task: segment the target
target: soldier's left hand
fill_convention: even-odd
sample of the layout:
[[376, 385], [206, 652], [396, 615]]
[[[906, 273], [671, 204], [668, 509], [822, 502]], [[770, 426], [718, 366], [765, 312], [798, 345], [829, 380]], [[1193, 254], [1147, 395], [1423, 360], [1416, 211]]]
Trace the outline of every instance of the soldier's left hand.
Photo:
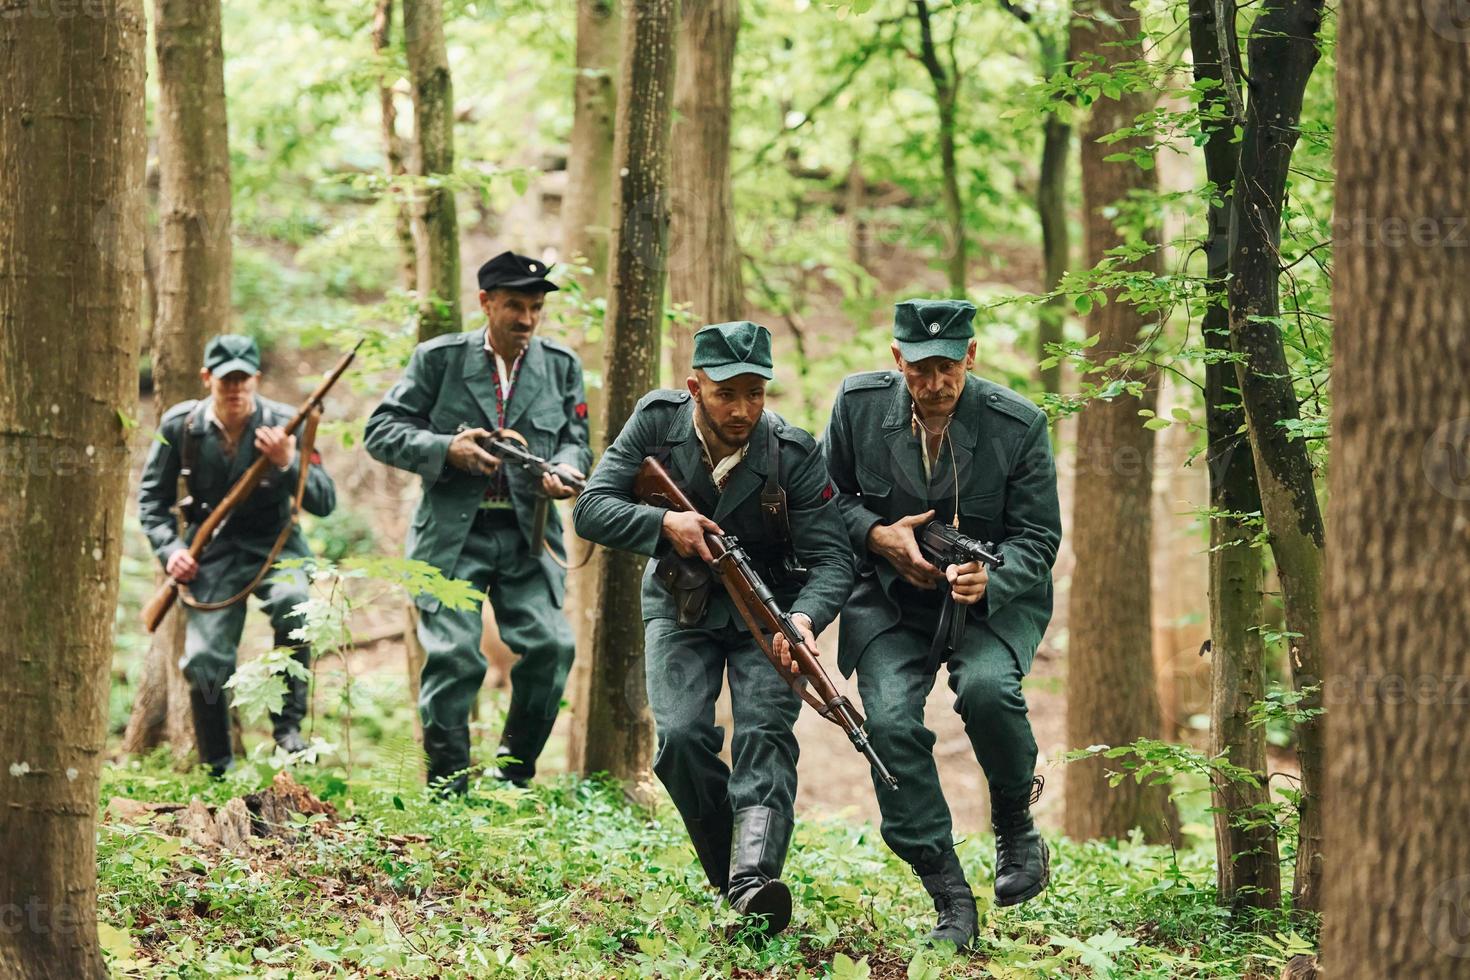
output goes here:
[[[563, 483], [556, 473], [548, 473], [542, 477], [541, 487], [544, 493], [553, 499], [565, 499], [575, 495], [575, 490]], [[559, 468], [578, 478], [584, 478], [584, 474], [572, 467], [559, 465]]]
[[952, 597], [957, 603], [968, 605], [976, 604], [984, 595], [988, 582], [988, 568], [980, 562], [971, 562], [960, 565], [950, 565], [946, 570], [946, 577], [951, 587]]
[[[799, 664], [793, 659], [791, 647], [784, 634], [776, 633], [773, 643], [773, 651], [781, 662], [781, 668], [795, 675], [800, 673]], [[796, 613], [791, 617], [807, 646], [814, 656], [819, 656], [810, 620], [804, 613]]]
[[279, 469], [283, 469], [290, 465], [296, 450], [296, 436], [288, 436], [283, 427], [263, 427], [257, 429], [255, 435], [255, 447], [260, 454], [266, 457]]

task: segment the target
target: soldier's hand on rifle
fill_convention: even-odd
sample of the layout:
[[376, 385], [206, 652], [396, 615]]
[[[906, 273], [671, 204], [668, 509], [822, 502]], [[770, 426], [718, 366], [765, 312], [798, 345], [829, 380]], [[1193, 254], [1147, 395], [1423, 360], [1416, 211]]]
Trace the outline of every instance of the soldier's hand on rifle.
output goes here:
[[283, 427], [263, 427], [256, 430], [254, 444], [257, 451], [262, 455], [268, 458], [277, 469], [286, 469], [293, 460], [296, 448], [296, 436], [288, 436]]
[[[780, 660], [782, 669], [796, 675], [800, 673], [799, 665], [793, 658], [791, 647], [784, 633], [777, 633], [772, 644], [773, 651]], [[811, 620], [804, 613], [794, 613], [791, 617], [807, 646], [814, 656], [819, 655], [813, 633]]]
[[166, 573], [177, 582], [188, 583], [196, 577], [198, 570], [198, 564], [196, 560], [187, 550], [181, 549], [170, 556], [166, 564]]
[[[556, 473], [548, 473], [542, 477], [542, 489], [545, 494], [553, 499], [565, 499], [575, 495], [575, 490], [563, 483]], [[586, 476], [572, 467], [562, 464], [558, 464], [557, 469], [564, 470], [570, 475], [580, 479]]]
[[977, 561], [958, 565], [950, 565], [946, 570], [946, 577], [950, 585], [954, 601], [961, 604], [970, 605], [977, 603], [984, 595], [988, 582], [988, 570], [984, 564]]
[[868, 535], [867, 544], [870, 551], [888, 561], [905, 581], [921, 589], [933, 589], [946, 577], [941, 571], [922, 557], [915, 534], [915, 528], [933, 518], [934, 513], [932, 509], [922, 514], [902, 518], [890, 525], [875, 525]]
[[493, 475], [500, 465], [501, 460], [481, 447], [477, 440], [491, 437], [493, 433], [481, 428], [474, 428], [461, 431], [454, 435], [447, 452], [447, 462], [465, 472], [478, 475]]
[[686, 558], [696, 556], [707, 562], [713, 562], [713, 557], [704, 539], [705, 533], [722, 534], [721, 530], [715, 522], [701, 514], [691, 511], [670, 511], [665, 512], [662, 529], [663, 536], [669, 540], [679, 555]]

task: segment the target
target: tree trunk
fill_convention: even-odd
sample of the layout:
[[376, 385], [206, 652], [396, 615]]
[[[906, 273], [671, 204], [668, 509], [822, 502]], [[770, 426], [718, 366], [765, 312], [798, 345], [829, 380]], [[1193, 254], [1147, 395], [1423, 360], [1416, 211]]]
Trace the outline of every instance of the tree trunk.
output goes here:
[[920, 58], [932, 81], [938, 108], [942, 190], [942, 200], [948, 231], [946, 269], [951, 297], [964, 299], [967, 295], [967, 278], [968, 260], [963, 201], [959, 185], [955, 142], [958, 82], [957, 68], [952, 59], [947, 69], [941, 62], [933, 36], [930, 10], [926, 0], [914, 0], [921, 38]]
[[731, 104], [733, 69], [740, 18], [739, 0], [683, 0], [675, 90], [674, 144], [681, 149], [672, 160], [672, 213], [669, 282], [670, 300], [676, 304], [689, 304], [694, 323], [674, 325], [670, 375], [677, 385], [691, 372], [693, 332], [703, 325], [742, 319], [746, 314], [731, 184]]
[[[644, 0], [625, 9], [622, 36], [622, 63], [614, 157], [619, 176], [614, 197], [615, 236], [608, 313], [604, 445], [613, 439], [628, 419], [638, 398], [656, 385], [667, 265], [669, 210], [669, 153], [679, 0]], [[643, 637], [640, 595], [643, 558], [625, 552], [607, 552], [598, 592], [599, 619], [594, 628], [594, 654], [585, 767], [590, 771], [607, 771], [641, 794], [648, 785], [653, 735], [643, 679]]]
[[[1236, 366], [1253, 450], [1263, 512], [1281, 584], [1287, 630], [1298, 635], [1289, 640], [1293, 684], [1298, 689], [1322, 683], [1321, 608], [1324, 532], [1306, 442], [1292, 438], [1281, 423], [1299, 419], [1299, 408], [1278, 323], [1281, 212], [1306, 83], [1319, 56], [1315, 40], [1321, 23], [1322, 0], [1277, 0], [1265, 6], [1254, 23], [1248, 49], [1251, 92], [1231, 200], [1229, 306], [1232, 349], [1245, 360]], [[1301, 774], [1301, 821], [1293, 899], [1297, 909], [1319, 910], [1322, 867], [1324, 748], [1324, 720], [1320, 717], [1301, 725], [1296, 735]], [[1305, 703], [1316, 707], [1319, 696]]]
[[[397, 115], [396, 96], [391, 80], [386, 75], [379, 80], [380, 122], [384, 140], [385, 172], [390, 178], [404, 176], [406, 172], [403, 145], [397, 130]], [[400, 191], [393, 191], [390, 195], [394, 201], [395, 227], [400, 247], [399, 273], [403, 288], [411, 290], [416, 289], [417, 274], [411, 210]], [[393, 14], [393, 0], [377, 0], [372, 27], [372, 40], [374, 55], [385, 61], [391, 48], [391, 34]]]
[[[568, 187], [563, 206], [564, 253], [573, 260], [583, 262], [593, 270], [582, 281], [588, 300], [606, 298], [612, 213], [613, 161], [620, 24], [618, 0], [579, 0], [577, 30], [577, 72], [574, 90], [574, 114], [568, 168]], [[568, 686], [572, 722], [567, 753], [569, 771], [584, 770], [593, 651], [592, 638], [602, 554], [576, 535], [570, 521], [565, 522], [569, 557], [583, 565], [568, 572], [566, 609], [572, 617], [577, 652]], [[582, 336], [577, 348], [584, 365], [599, 371], [604, 357], [603, 324], [597, 322], [595, 331]], [[603, 419], [603, 386], [589, 384], [586, 389], [590, 419]], [[591, 430], [594, 454], [601, 453], [601, 432], [595, 423]]]
[[848, 227], [850, 260], [858, 267], [867, 270], [870, 262], [869, 239], [871, 231], [867, 211], [867, 186], [861, 163], [861, 131], [851, 138], [851, 161], [848, 169], [845, 193], [845, 215]]
[[[1225, 753], [1229, 762], [1257, 773], [1261, 786], [1220, 782], [1212, 787], [1217, 858], [1217, 887], [1221, 903], [1270, 909], [1280, 905], [1279, 843], [1271, 826], [1237, 827], [1243, 812], [1270, 803], [1264, 729], [1248, 725], [1250, 707], [1265, 696], [1265, 653], [1259, 627], [1263, 622], [1261, 555], [1251, 543], [1253, 534], [1240, 515], [1258, 512], [1261, 506], [1255, 471], [1233, 364], [1222, 357], [1230, 351], [1227, 282], [1230, 257], [1227, 202], [1239, 161], [1229, 109], [1239, 92], [1240, 71], [1234, 0], [1223, 3], [1224, 21], [1217, 20], [1218, 0], [1190, 0], [1190, 30], [1195, 76], [1221, 83], [1202, 95], [1202, 106], [1225, 111], [1223, 120], [1204, 123], [1206, 175], [1220, 203], [1209, 205], [1204, 249], [1207, 262], [1207, 306], [1201, 327], [1206, 346], [1217, 355], [1205, 365], [1207, 449], [1211, 507], [1216, 511], [1210, 522], [1211, 754]], [[1228, 50], [1220, 50], [1222, 29]]]
[[[1157, 392], [1154, 369], [1129, 370], [1125, 377], [1145, 384], [1143, 397], [1123, 394], [1109, 401], [1091, 400], [1078, 420], [1073, 545], [1076, 563], [1071, 586], [1067, 732], [1071, 746], [1122, 745], [1141, 737], [1158, 738], [1161, 734], [1151, 646], [1150, 515], [1154, 438], [1137, 413], [1154, 407]], [[1117, 100], [1103, 98], [1093, 104], [1082, 132], [1081, 153], [1086, 259], [1092, 267], [1124, 239], [1103, 211], [1132, 191], [1154, 188], [1156, 175], [1129, 162], [1104, 162], [1103, 157], [1141, 145], [1136, 138], [1106, 147], [1097, 140], [1130, 123], [1151, 104], [1146, 96], [1130, 93]], [[1130, 776], [1114, 789], [1107, 784], [1105, 760], [1093, 759], [1071, 763], [1066, 769], [1066, 833], [1073, 838], [1123, 837], [1136, 826], [1153, 842], [1169, 839], [1172, 811], [1165, 786], [1140, 786]], [[1127, 0], [1099, 0], [1078, 5], [1078, 14], [1095, 18], [1075, 26], [1071, 45], [1080, 60], [1089, 55], [1102, 56], [1107, 64], [1142, 58], [1139, 16]], [[1096, 365], [1135, 349], [1147, 320], [1132, 306], [1115, 297], [1087, 315], [1089, 333], [1101, 335], [1088, 354]], [[1156, 250], [1132, 268], [1158, 275], [1161, 263]]]
[[145, 109], [145, 19], [139, 0], [97, 2], [87, 16], [37, 16], [34, 10], [0, 18], [0, 86], [7, 94], [0, 115], [0, 352], [0, 456], [8, 484], [0, 499], [0, 556], [10, 594], [0, 606], [0, 705], [0, 886], [0, 975], [9, 978], [105, 978], [97, 932], [95, 830], [129, 467], [128, 439], [118, 413], [130, 411], [136, 397], [144, 225]]
[[[169, 406], [201, 394], [198, 373], [209, 334], [226, 330], [231, 317], [231, 202], [230, 167], [219, 0], [155, 0], [154, 15], [158, 72], [159, 238], [156, 315], [151, 346], [155, 429]], [[151, 638], [122, 746], [124, 753], [139, 754], [166, 743], [180, 753], [194, 746], [188, 687], [178, 665], [183, 653], [185, 616], [177, 606]]]
[[[451, 175], [454, 170], [453, 126], [454, 106], [451, 80], [445, 45], [442, 0], [402, 0], [405, 43], [413, 90], [414, 122], [413, 174], [422, 178]], [[461, 330], [459, 241], [454, 192], [450, 187], [418, 187], [413, 196], [413, 233], [417, 262], [415, 278], [420, 298], [419, 341]]]
[[1384, 0], [1341, 7], [1337, 59], [1337, 214], [1399, 222], [1399, 232], [1360, 226], [1335, 236], [1332, 453], [1325, 643], [1334, 671], [1327, 686], [1330, 718], [1323, 962], [1337, 976], [1447, 980], [1466, 976], [1470, 895], [1470, 784], [1464, 778], [1465, 705], [1470, 700], [1470, 249], [1466, 248], [1465, 215], [1470, 214], [1464, 147], [1470, 142], [1470, 47], [1451, 3], [1428, 3], [1412, 14]]
[[[1049, 292], [1058, 286], [1068, 269], [1070, 252], [1067, 205], [1067, 164], [1071, 146], [1071, 126], [1053, 111], [1045, 115], [1043, 127], [1043, 144], [1036, 196], [1036, 206], [1042, 230], [1045, 288]], [[1049, 357], [1048, 346], [1062, 341], [1067, 305], [1065, 297], [1058, 296], [1039, 307], [1037, 343], [1037, 357], [1040, 362]], [[1049, 77], [1065, 64], [1068, 55], [1038, 29], [1043, 75]], [[1043, 390], [1056, 395], [1061, 392], [1061, 366], [1056, 364], [1038, 371]]]

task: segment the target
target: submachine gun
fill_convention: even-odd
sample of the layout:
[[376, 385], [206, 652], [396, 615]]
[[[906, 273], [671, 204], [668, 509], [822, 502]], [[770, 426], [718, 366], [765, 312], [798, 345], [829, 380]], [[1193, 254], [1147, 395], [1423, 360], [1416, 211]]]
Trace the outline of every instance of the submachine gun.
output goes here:
[[[1004, 557], [994, 543], [978, 541], [963, 534], [956, 527], [939, 520], [931, 520], [918, 529], [916, 537], [921, 554], [925, 560], [942, 570], [949, 566], [979, 562], [992, 571], [1004, 566]], [[946, 585], [940, 618], [931, 647], [931, 662], [936, 664], [958, 650], [963, 638], [967, 617], [967, 610], [956, 602]]]

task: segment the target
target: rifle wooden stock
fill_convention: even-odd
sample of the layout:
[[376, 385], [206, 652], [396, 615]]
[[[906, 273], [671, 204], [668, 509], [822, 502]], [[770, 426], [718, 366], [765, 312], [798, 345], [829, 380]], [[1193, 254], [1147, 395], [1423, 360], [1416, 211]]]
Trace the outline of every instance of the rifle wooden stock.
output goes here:
[[[814, 651], [758, 575], [734, 538], [706, 531], [704, 539], [714, 560], [710, 565], [718, 575], [731, 600], [763, 652], [793, 690], [822, 716], [844, 730], [856, 748], [863, 753], [883, 781], [893, 788], [899, 785], [868, 743], [862, 715], [835, 686]], [[635, 477], [634, 495], [642, 501], [677, 511], [698, 512], [657, 459], [647, 456]], [[774, 650], [774, 635], [784, 635], [800, 674], [792, 675], [781, 663]]]
[[[199, 527], [187, 551], [197, 561], [206, 549], [215, 533], [234, 508], [248, 498], [264, 477], [267, 467], [272, 465], [267, 457], [261, 456], [256, 459]], [[352, 350], [345, 354], [331, 372], [304, 402], [284, 429], [288, 436], [294, 433], [311, 413], [320, 410], [324, 397], [350, 365], [363, 341], [359, 340]], [[170, 575], [142, 610], [142, 621], [149, 633], [155, 632], [179, 596], [181, 584]], [[302, 460], [302, 467], [311, 465], [308, 460]]]

